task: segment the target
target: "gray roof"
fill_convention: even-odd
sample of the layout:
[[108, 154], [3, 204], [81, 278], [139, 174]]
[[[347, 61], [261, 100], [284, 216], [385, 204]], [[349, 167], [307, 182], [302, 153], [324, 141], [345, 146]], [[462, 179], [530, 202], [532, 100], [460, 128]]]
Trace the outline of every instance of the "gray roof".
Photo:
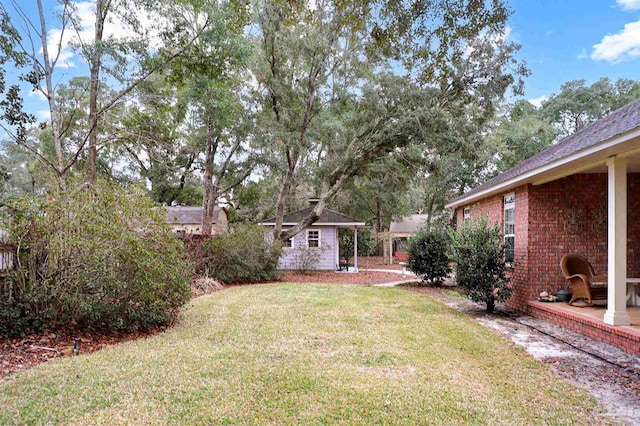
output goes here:
[[399, 221], [395, 221], [391, 222], [389, 231], [393, 233], [412, 233], [416, 232], [423, 226], [425, 222], [428, 218], [428, 215], [422, 215], [417, 214], [404, 218]]
[[[166, 210], [166, 214], [165, 219], [168, 224], [200, 224], [202, 221], [202, 206], [171, 206], [169, 207], [164, 207]], [[224, 210], [222, 207], [214, 207], [213, 224], [217, 223], [220, 212]]]
[[[334, 225], [346, 224], [362, 226], [366, 224], [348, 216], [328, 209], [324, 209], [319, 218], [313, 225], [324, 225], [329, 224]], [[283, 224], [296, 224], [300, 222], [309, 215], [314, 207], [309, 207], [304, 209], [285, 214], [283, 218]], [[262, 222], [263, 225], [275, 225], [275, 217]]]
[[485, 190], [556, 161], [570, 156], [616, 136], [623, 134], [640, 127], [640, 98], [611, 113], [582, 130], [549, 147], [512, 168], [467, 192], [449, 203], [452, 204], [461, 199]]

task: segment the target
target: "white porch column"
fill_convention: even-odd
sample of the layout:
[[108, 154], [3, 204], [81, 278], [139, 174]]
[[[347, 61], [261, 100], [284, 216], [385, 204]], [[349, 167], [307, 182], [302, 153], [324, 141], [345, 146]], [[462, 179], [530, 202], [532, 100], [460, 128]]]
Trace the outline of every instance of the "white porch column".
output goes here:
[[627, 259], [627, 160], [615, 157], [607, 159], [608, 177], [608, 295], [607, 311], [604, 315], [604, 322], [611, 325], [622, 326], [630, 324], [630, 318], [626, 309], [626, 281]]
[[354, 228], [354, 266], [356, 273], [358, 270], [358, 254], [357, 249], [358, 233], [358, 229], [356, 225]]
[[336, 249], [335, 250], [335, 261], [336, 267], [339, 267], [340, 255], [339, 250], [340, 252], [339, 245], [339, 229], [340, 228], [336, 227], [335, 232]]

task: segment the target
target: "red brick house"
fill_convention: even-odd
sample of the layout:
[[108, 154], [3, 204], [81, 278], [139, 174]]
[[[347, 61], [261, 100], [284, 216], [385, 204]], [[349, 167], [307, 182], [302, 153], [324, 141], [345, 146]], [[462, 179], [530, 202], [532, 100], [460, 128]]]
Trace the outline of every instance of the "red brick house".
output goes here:
[[[452, 201], [446, 207], [456, 209], [458, 223], [482, 216], [503, 227], [505, 242], [512, 250], [506, 254], [507, 260], [513, 261], [512, 280], [514, 295], [506, 304], [522, 311], [561, 323], [573, 329], [601, 340], [616, 344], [631, 352], [640, 354], [640, 306], [627, 306], [629, 300], [637, 301], [636, 292], [640, 292], [632, 277], [640, 277], [640, 100], [636, 100], [576, 133]], [[566, 287], [564, 277], [559, 265], [561, 258], [568, 253], [581, 254], [589, 259], [596, 271], [608, 273], [607, 307], [570, 308], [564, 304], [543, 304], [534, 300], [543, 291], [554, 292]]]

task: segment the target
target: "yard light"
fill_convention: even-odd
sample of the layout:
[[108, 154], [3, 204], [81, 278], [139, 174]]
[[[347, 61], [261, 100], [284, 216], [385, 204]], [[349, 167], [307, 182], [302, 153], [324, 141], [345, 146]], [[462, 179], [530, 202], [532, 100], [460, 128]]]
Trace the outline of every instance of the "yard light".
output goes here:
[[73, 343], [73, 355], [77, 355], [79, 353], [79, 349], [80, 339], [78, 338], [74, 338]]

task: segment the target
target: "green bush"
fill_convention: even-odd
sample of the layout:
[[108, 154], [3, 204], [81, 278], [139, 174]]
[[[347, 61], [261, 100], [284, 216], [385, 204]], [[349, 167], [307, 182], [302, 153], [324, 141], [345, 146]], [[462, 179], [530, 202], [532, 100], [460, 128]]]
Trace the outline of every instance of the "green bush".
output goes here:
[[2, 296], [0, 304], [0, 335], [21, 335], [44, 328], [73, 325], [83, 328], [132, 331], [149, 329], [170, 323], [175, 312], [189, 299], [191, 266], [185, 259], [181, 242], [176, 239], [166, 225], [161, 211], [153, 209], [150, 201], [141, 189], [131, 188], [126, 191], [112, 184], [100, 183], [91, 187], [79, 189], [75, 183], [68, 183], [69, 191], [51, 188], [46, 195], [13, 200], [4, 224], [10, 228], [10, 242], [17, 247], [16, 259], [17, 270], [0, 285]]
[[451, 269], [449, 265], [450, 261], [448, 254], [450, 243], [450, 238], [447, 232], [444, 228], [433, 229], [423, 228], [416, 235], [409, 239], [408, 248], [408, 260], [407, 267], [416, 274], [422, 277], [423, 282], [428, 282], [434, 285], [441, 285], [450, 273]]
[[279, 259], [281, 252], [281, 245], [266, 240], [267, 230], [264, 226], [242, 224], [236, 224], [231, 226], [228, 233], [221, 233], [203, 242], [202, 246], [205, 258], [205, 274], [226, 284], [233, 283], [245, 283], [274, 280], [279, 277], [277, 269]]
[[455, 275], [457, 285], [464, 289], [468, 297], [475, 302], [486, 303], [486, 312], [493, 312], [496, 302], [502, 302], [508, 299], [512, 293], [512, 288], [509, 284], [509, 280], [505, 275], [504, 246], [500, 227], [497, 225], [489, 227], [484, 219], [472, 223], [464, 223], [456, 233], [454, 229], [450, 233], [452, 241], [452, 259], [455, 264]]

